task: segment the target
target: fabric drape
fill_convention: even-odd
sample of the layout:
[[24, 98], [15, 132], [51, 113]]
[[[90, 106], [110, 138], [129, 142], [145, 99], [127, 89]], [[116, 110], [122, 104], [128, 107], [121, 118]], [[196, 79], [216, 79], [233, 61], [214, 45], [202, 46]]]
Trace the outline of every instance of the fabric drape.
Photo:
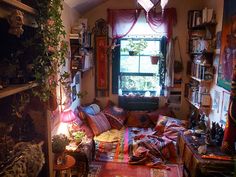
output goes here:
[[107, 10], [108, 14], [108, 24], [111, 26], [112, 30], [112, 38], [118, 39], [116, 38], [121, 38], [127, 35], [131, 30], [136, 23], [141, 11], [141, 9], [135, 10], [137, 9], [109, 9]]
[[[141, 9], [135, 10], [137, 9], [109, 9], [107, 10], [108, 14], [108, 24], [111, 26], [112, 30], [112, 38], [115, 39], [124, 37], [131, 31], [133, 27], [136, 23], [141, 12]], [[154, 9], [149, 11], [148, 14], [146, 11], [145, 14], [147, 22], [153, 31], [162, 35], [166, 35], [169, 40], [171, 37], [173, 32], [172, 31], [173, 26], [176, 24], [177, 20], [176, 9], [174, 8], [165, 8], [164, 13], [160, 12], [156, 12]]]
[[167, 50], [166, 63], [166, 73], [165, 82], [165, 86], [170, 87], [174, 86], [174, 56], [175, 58], [174, 51], [174, 43], [173, 39], [171, 39], [168, 44]]
[[160, 12], [156, 12], [155, 9], [153, 9], [147, 13], [146, 11], [146, 18], [147, 22], [151, 28], [151, 29], [157, 33], [164, 34], [166, 35], [168, 39], [172, 39], [171, 38], [173, 32], [172, 31], [173, 26], [177, 23], [177, 16], [176, 9], [174, 8], [166, 8], [164, 11], [164, 13]]

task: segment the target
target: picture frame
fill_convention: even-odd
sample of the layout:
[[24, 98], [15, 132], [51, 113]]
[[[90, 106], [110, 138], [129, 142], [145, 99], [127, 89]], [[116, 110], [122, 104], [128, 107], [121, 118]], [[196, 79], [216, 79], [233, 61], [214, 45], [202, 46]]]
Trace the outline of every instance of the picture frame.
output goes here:
[[72, 89], [71, 93], [72, 101], [75, 101], [76, 99], [77, 93], [76, 89], [76, 85], [74, 85], [70, 88]]
[[233, 57], [233, 53], [236, 49], [235, 44], [234, 46], [235, 41], [236, 31], [236, 9], [234, 8], [236, 5], [236, 1], [234, 0], [225, 0], [224, 3], [223, 19], [221, 37], [220, 54], [219, 67], [217, 81], [217, 85], [221, 87], [222, 87], [228, 91], [231, 89], [231, 83], [232, 77], [233, 67], [236, 63], [236, 61]]
[[220, 104], [221, 92], [220, 92], [216, 90], [214, 90], [214, 94], [213, 99], [212, 109], [216, 111], [218, 114], [220, 110]]
[[226, 123], [227, 116], [228, 112], [228, 110], [230, 99], [230, 93], [226, 91], [223, 91], [222, 101], [221, 110], [220, 122]]

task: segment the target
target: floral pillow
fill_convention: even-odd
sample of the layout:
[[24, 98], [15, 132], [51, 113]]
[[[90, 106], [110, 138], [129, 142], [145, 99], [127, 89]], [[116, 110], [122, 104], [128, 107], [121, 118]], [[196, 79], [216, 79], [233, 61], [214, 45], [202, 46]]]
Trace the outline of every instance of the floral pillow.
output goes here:
[[110, 104], [102, 111], [106, 116], [111, 125], [111, 127], [116, 129], [120, 129], [122, 128], [127, 117], [127, 114], [125, 110], [114, 105]]
[[145, 111], [130, 111], [128, 114], [128, 116], [126, 124], [128, 127], [132, 127], [145, 128], [149, 128], [154, 126], [154, 125], [147, 114], [147, 112]]

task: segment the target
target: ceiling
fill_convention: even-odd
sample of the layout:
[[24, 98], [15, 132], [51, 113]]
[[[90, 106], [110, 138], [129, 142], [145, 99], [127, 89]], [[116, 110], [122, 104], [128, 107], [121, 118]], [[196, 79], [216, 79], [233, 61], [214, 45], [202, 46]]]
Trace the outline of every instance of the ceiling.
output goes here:
[[65, 0], [65, 3], [72, 8], [76, 10], [81, 14], [83, 14], [97, 6], [102, 3], [106, 1], [109, 1], [107, 0]]

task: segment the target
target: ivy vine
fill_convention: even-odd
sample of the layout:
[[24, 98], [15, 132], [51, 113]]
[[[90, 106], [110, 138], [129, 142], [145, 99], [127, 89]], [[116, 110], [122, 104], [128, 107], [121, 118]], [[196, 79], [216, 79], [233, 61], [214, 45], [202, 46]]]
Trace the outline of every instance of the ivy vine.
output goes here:
[[66, 42], [62, 40], [66, 34], [62, 21], [61, 17], [61, 13], [63, 9], [62, 0], [50, 0], [52, 1], [44, 0], [36, 0], [36, 8], [38, 12], [36, 19], [38, 26], [36, 35], [34, 39], [35, 43], [34, 47], [37, 47], [38, 54], [34, 61], [34, 69], [36, 82], [39, 84], [39, 89], [35, 90], [34, 93], [37, 96], [43, 101], [47, 101], [54, 92], [53, 91], [60, 82], [63, 85], [68, 95], [70, 92], [70, 74], [64, 70], [62, 73], [62, 67], [65, 66], [66, 59], [68, 52], [68, 46]]

